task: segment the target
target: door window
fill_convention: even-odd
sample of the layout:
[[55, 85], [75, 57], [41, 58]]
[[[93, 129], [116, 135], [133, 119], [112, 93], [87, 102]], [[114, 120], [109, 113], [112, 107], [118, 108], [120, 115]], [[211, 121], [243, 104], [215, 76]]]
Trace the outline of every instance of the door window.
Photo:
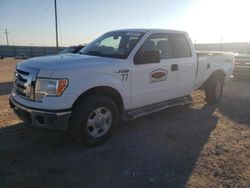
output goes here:
[[167, 33], [158, 33], [150, 35], [147, 39], [143, 44], [139, 50], [138, 53], [142, 53], [146, 51], [153, 51], [157, 50], [160, 54], [160, 59], [165, 59], [172, 58], [173, 56], [173, 54], [170, 42]]

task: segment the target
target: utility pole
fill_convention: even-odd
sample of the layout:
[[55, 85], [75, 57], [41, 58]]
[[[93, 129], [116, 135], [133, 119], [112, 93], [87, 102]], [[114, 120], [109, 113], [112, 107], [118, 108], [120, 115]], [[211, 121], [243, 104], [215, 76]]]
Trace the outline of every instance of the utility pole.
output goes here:
[[223, 37], [221, 37], [220, 42], [220, 51], [222, 51], [223, 47]]
[[54, 0], [55, 12], [55, 22], [56, 36], [56, 45], [58, 51], [58, 33], [57, 20], [57, 5], [56, 0]]
[[4, 32], [6, 36], [7, 45], [9, 46], [8, 33], [9, 33], [6, 28]]

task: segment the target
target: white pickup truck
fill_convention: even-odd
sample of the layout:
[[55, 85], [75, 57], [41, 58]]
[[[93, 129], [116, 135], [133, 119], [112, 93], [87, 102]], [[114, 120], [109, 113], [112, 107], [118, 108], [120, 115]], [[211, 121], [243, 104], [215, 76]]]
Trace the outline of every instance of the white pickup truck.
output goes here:
[[35, 58], [30, 59], [17, 64], [15, 72], [14, 88], [10, 96], [10, 105], [21, 119], [29, 122], [35, 126], [54, 129], [68, 129], [72, 135], [78, 142], [90, 144], [90, 145], [100, 143], [108, 137], [120, 119], [130, 120], [166, 108], [189, 103], [191, 92], [198, 89], [204, 89], [207, 103], [214, 104], [220, 100], [224, 83], [230, 80], [234, 63], [234, 56], [230, 53], [224, 53], [196, 52], [187, 33], [180, 31], [153, 29], [129, 29], [108, 32], [95, 40], [82, 49], [79, 54], [67, 54]]

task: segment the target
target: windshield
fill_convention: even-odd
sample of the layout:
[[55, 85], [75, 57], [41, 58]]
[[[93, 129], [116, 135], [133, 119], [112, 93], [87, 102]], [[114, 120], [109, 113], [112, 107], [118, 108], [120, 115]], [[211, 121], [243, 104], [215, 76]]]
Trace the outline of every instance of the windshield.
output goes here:
[[126, 59], [130, 53], [131, 52], [142, 37], [144, 33], [138, 32], [132, 32], [128, 31], [124, 32], [120, 32], [116, 31], [118, 32], [110, 32], [103, 35], [92, 42], [84, 48], [79, 52], [81, 54], [97, 56]]

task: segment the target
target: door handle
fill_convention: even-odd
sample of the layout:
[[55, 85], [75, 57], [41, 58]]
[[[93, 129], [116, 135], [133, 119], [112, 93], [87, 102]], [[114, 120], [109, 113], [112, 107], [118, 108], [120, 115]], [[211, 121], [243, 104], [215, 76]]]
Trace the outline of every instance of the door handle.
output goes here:
[[178, 69], [178, 64], [172, 64], [171, 67], [171, 71], [177, 71]]

